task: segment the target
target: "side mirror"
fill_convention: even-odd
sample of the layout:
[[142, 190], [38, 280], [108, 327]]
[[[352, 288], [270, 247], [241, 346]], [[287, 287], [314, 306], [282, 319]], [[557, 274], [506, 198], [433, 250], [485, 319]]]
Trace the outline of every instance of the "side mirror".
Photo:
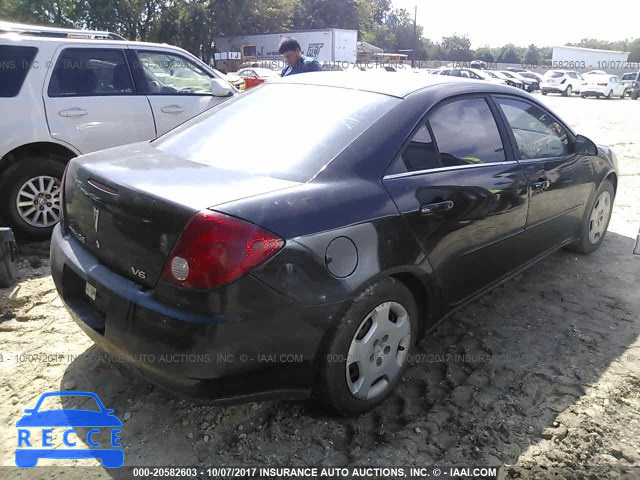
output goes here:
[[593, 156], [598, 154], [598, 149], [595, 143], [586, 137], [582, 135], [577, 135], [575, 139], [574, 147], [574, 151], [576, 154]]
[[218, 78], [212, 78], [211, 83], [211, 94], [216, 97], [226, 97], [230, 95], [233, 91], [232, 87], [224, 81]]

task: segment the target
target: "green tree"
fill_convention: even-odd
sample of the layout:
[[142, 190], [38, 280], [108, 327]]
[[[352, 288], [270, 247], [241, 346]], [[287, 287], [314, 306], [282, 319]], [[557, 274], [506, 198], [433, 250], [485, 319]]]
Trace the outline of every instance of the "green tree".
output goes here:
[[640, 38], [638, 38], [629, 43], [628, 51], [630, 52], [629, 58], [628, 56], [628, 61], [631, 62], [639, 63], [640, 61]]
[[491, 63], [495, 62], [495, 56], [492, 49], [489, 47], [480, 47], [482, 48], [478, 48], [475, 52], [475, 58], [486, 62]]
[[540, 50], [532, 43], [527, 49], [522, 59], [526, 64], [531, 65], [536, 65], [540, 64], [541, 59]]
[[443, 37], [441, 45], [447, 60], [464, 61], [469, 61], [473, 58], [471, 50], [471, 42], [467, 36], [452, 35], [454, 36]]
[[520, 63], [522, 56], [518, 53], [518, 48], [512, 44], [508, 44], [500, 48], [499, 52], [495, 60], [499, 63]]

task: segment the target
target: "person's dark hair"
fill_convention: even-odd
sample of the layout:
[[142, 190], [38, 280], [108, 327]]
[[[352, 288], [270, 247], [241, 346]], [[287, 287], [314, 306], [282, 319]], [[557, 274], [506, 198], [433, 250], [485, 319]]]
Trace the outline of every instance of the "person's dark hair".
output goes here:
[[287, 37], [282, 39], [279, 45], [279, 54], [283, 54], [288, 51], [292, 51], [301, 50], [301, 47], [299, 43], [295, 38]]

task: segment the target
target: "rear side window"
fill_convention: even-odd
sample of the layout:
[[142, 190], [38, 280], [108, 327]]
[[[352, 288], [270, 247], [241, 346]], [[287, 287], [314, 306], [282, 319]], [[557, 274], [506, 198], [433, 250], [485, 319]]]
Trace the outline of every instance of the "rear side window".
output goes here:
[[60, 54], [53, 71], [48, 90], [48, 96], [55, 97], [116, 95], [132, 94], [134, 89], [130, 71], [122, 51], [117, 49], [89, 49], [71, 48], [65, 50]]
[[552, 78], [559, 78], [563, 76], [564, 74], [563, 72], [553, 71], [549, 71], [551, 72], [547, 72], [547, 73], [545, 76]]
[[461, 165], [501, 162], [506, 160], [502, 141], [493, 115], [484, 97], [458, 100], [448, 103], [438, 109], [432, 114], [428, 118], [440, 155], [440, 160], [443, 167]]
[[0, 48], [0, 97], [5, 98], [14, 97], [18, 95], [37, 52], [37, 48], [33, 47], [3, 45]]

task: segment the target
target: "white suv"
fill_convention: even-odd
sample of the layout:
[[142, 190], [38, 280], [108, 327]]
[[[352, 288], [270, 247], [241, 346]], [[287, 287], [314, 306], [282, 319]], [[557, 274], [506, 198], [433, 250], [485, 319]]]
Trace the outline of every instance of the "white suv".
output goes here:
[[154, 139], [189, 119], [235, 95], [238, 91], [203, 62], [183, 49], [169, 45], [127, 41], [113, 33], [70, 30], [22, 25], [0, 22], [0, 101], [3, 113], [0, 117], [0, 211], [4, 220], [17, 231], [34, 238], [46, 238], [60, 218], [60, 182], [66, 163], [75, 156], [128, 143]]
[[577, 94], [581, 93], [582, 86], [585, 82], [580, 73], [574, 71], [560, 70], [551, 70], [546, 72], [540, 85], [541, 92], [544, 96], [548, 93], [559, 93], [565, 96], [570, 96], [572, 93]]

